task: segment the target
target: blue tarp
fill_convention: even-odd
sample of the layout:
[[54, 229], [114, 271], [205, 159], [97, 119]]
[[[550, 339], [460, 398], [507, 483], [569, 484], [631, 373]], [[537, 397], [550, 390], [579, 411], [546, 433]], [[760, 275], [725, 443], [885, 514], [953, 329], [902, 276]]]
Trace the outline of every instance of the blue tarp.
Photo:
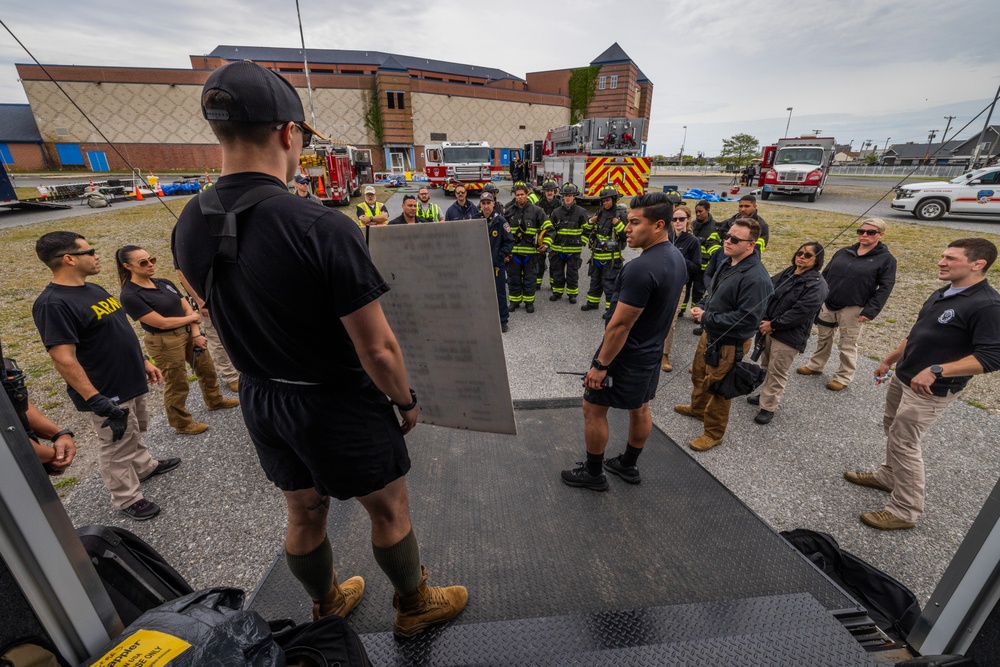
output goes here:
[[186, 193], [195, 193], [199, 192], [201, 188], [199, 183], [193, 182], [182, 183], [160, 184], [165, 196]]
[[706, 200], [710, 202], [726, 202], [737, 201], [713, 193], [707, 193], [700, 189], [696, 188], [693, 188], [688, 190], [681, 195], [683, 199]]

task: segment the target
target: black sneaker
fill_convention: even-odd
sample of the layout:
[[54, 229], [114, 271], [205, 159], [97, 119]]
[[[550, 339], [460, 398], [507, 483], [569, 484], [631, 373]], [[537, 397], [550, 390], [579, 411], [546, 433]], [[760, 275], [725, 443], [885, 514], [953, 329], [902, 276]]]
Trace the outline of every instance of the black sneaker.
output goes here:
[[164, 474], [173, 470], [181, 464], [181, 458], [169, 458], [165, 460], [158, 460], [158, 465], [154, 470], [140, 481], [145, 481], [158, 475]]
[[768, 424], [773, 418], [775, 414], [774, 411], [770, 411], [762, 408], [754, 418], [754, 422], [758, 424]]
[[509, 331], [509, 327], [508, 323], [502, 323], [501, 327], [502, 333], [506, 333]]
[[137, 521], [142, 521], [151, 519], [160, 513], [160, 507], [154, 503], [145, 499], [140, 499], [131, 505], [120, 510], [124, 514], [130, 518]]
[[760, 399], [759, 395], [752, 395], [747, 397], [746, 402], [751, 405], [755, 406], [759, 406]]
[[620, 455], [610, 459], [606, 459], [603, 463], [604, 469], [618, 476], [630, 484], [638, 484], [642, 481], [637, 466], [623, 466], [621, 460], [623, 455]]
[[598, 491], [605, 491], [610, 487], [606, 477], [603, 472], [596, 476], [590, 475], [584, 463], [578, 462], [580, 467], [570, 470], [564, 470], [561, 474], [562, 480], [565, 484], [576, 487], [582, 487]]

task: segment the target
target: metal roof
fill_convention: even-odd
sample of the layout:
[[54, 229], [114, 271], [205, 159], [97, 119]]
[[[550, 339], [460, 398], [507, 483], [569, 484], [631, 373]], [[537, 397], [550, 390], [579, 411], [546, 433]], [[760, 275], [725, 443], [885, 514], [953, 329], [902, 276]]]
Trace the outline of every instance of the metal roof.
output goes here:
[[955, 148], [966, 142], [963, 140], [950, 140], [944, 144], [943, 148], [941, 142], [927, 144], [927, 142], [917, 143], [909, 142], [901, 144], [894, 144], [889, 147], [885, 154], [888, 155], [894, 155], [900, 158], [923, 158], [928, 155], [934, 155], [935, 153], [940, 157], [951, 156]]
[[596, 58], [589, 64], [594, 65], [610, 64], [624, 62], [632, 62], [630, 57], [624, 51], [617, 42], [616, 42]]
[[[408, 56], [377, 51], [344, 50], [332, 49], [310, 49], [307, 52], [309, 64], [318, 64], [369, 65], [378, 68], [392, 60], [402, 69], [422, 70], [457, 76], [483, 78], [492, 80], [509, 79], [523, 81], [523, 79], [500, 69]], [[219, 45], [208, 55], [232, 61], [247, 59], [257, 61], [298, 62], [303, 60], [301, 48], [263, 47], [228, 45]]]
[[0, 142], [9, 143], [39, 143], [42, 139], [29, 104], [0, 104]]

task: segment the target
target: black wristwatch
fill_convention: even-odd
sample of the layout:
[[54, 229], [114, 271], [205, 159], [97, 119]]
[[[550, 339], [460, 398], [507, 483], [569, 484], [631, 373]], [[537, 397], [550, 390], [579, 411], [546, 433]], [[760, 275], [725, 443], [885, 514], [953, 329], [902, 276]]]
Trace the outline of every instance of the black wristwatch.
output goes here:
[[417, 403], [417, 397], [414, 391], [411, 389], [409, 390], [412, 401], [407, 405], [401, 405], [397, 403], [393, 402], [392, 404], [397, 407], [401, 411], [407, 411], [411, 410], [416, 407]]
[[934, 364], [930, 366], [930, 371], [934, 374], [937, 379], [942, 379], [943, 369], [941, 365]]
[[605, 371], [609, 370], [610, 365], [602, 365], [596, 356], [592, 361], [591, 367], [600, 371]]
[[75, 437], [74, 432], [69, 429], [64, 429], [59, 431], [50, 438], [50, 441], [54, 443], [58, 439], [65, 435], [69, 435], [71, 437]]

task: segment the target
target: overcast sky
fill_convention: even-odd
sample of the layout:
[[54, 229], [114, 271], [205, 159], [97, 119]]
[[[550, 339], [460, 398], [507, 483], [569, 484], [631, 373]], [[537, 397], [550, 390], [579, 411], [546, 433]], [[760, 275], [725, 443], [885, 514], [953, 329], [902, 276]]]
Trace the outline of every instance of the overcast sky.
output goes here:
[[[500, 68], [523, 78], [526, 72], [584, 66], [617, 41], [654, 84], [649, 153], [678, 154], [687, 128], [685, 154], [718, 154], [722, 139], [746, 131], [767, 144], [783, 135], [791, 106], [790, 136], [818, 129], [842, 143], [926, 141], [930, 130], [944, 131], [946, 114], [955, 116], [948, 138], [990, 103], [1000, 84], [1000, 42], [995, 31], [1000, 13], [996, 0], [941, 2], [936, 0], [815, 2], [807, 0], [689, 0], [616, 2], [580, 0], [570, 2], [490, 3], [488, 12], [476, 11], [480, 3], [400, 0], [343, 3], [329, 0], [300, 0], [307, 48], [369, 49]], [[0, 18], [43, 64], [190, 68], [189, 56], [209, 53], [219, 44], [286, 47], [300, 46], [294, 0], [193, 0], [132, 4], [99, 0], [39, 0], [33, 3], [3, 0]], [[0, 102], [27, 102], [12, 64], [31, 60], [6, 31], [0, 31]], [[963, 139], [980, 132], [985, 114], [958, 136]], [[992, 121], [1000, 125], [1000, 109]]]

